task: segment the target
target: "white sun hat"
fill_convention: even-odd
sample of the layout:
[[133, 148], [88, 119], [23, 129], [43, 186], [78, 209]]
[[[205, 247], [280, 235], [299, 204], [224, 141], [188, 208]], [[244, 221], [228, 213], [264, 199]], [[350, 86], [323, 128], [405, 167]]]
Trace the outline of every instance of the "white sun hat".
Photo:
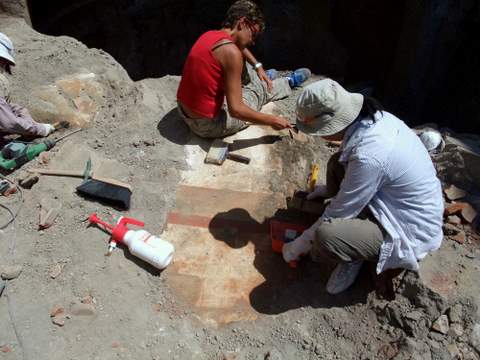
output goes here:
[[[364, 98], [362, 94], [358, 93], [351, 93], [346, 90], [338, 83], [331, 79], [323, 79], [305, 87], [297, 100], [296, 108], [297, 116], [297, 127], [302, 131], [306, 133], [318, 136], [327, 136], [335, 134], [341, 131], [350, 125], [358, 116], [362, 107]], [[309, 123], [305, 122], [306, 118], [314, 118]]]
[[14, 54], [14, 49], [12, 41], [4, 34], [0, 32], [0, 57], [5, 59], [9, 61], [11, 65], [15, 65], [15, 61], [13, 56]]

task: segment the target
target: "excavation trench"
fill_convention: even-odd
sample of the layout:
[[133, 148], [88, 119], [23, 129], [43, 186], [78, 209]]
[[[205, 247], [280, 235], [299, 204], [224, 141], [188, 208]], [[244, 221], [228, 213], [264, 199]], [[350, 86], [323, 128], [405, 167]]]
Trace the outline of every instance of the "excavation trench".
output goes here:
[[[479, 4], [468, 0], [457, 1], [449, 0], [420, 2], [413, 0], [392, 3], [376, 0], [363, 1], [343, 0], [334, 2], [307, 0], [297, 2], [264, 0], [259, 2], [266, 16], [267, 28], [254, 49], [255, 54], [268, 68], [291, 69], [303, 66], [311, 68], [313, 72], [335, 78], [354, 90], [366, 89], [381, 100], [384, 105], [411, 125], [432, 122], [460, 131], [478, 132], [480, 128], [477, 112], [480, 96], [480, 51], [475, 35], [480, 25]], [[72, 36], [89, 46], [105, 50], [124, 66], [134, 80], [171, 74], [180, 75], [188, 50], [201, 33], [209, 29], [220, 27], [230, 1], [209, 2], [125, 0], [115, 4], [106, 0], [97, 1], [85, 0], [71, 4], [56, 0], [46, 2], [28, 1], [33, 27], [44, 34]]]

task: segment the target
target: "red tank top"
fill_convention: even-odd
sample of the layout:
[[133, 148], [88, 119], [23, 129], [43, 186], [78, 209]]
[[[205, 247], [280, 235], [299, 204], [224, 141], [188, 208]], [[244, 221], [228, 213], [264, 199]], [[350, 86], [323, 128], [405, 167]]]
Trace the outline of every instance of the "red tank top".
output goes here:
[[206, 118], [211, 119], [218, 115], [224, 101], [224, 87], [223, 70], [219, 62], [212, 54], [212, 47], [219, 41], [224, 39], [233, 41], [229, 35], [222, 31], [209, 31], [200, 36], [200, 37], [193, 46], [188, 56], [184, 65], [181, 81], [177, 93], [177, 99], [192, 111]]

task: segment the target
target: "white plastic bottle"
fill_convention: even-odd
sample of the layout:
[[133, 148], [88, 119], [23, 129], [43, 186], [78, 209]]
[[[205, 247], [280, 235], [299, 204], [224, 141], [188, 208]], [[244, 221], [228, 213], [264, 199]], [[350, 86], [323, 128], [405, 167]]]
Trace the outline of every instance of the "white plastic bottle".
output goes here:
[[116, 225], [112, 225], [105, 222], [98, 218], [95, 213], [90, 215], [89, 219], [90, 223], [94, 223], [102, 226], [111, 232], [111, 239], [109, 243], [108, 255], [116, 248], [117, 243], [122, 243], [127, 246], [131, 254], [141, 259], [155, 267], [161, 270], [167, 267], [172, 260], [174, 252], [174, 246], [169, 242], [149, 233], [147, 230], [132, 230], [128, 228], [128, 224], [143, 227], [143, 222], [136, 219], [124, 217], [120, 217], [116, 223]]
[[135, 256], [136, 256], [155, 267], [159, 269], [164, 269], [169, 265], [173, 257], [174, 251], [174, 246], [170, 243], [152, 234], [145, 230], [130, 230], [125, 233], [123, 240], [123, 243], [128, 246], [129, 251]]

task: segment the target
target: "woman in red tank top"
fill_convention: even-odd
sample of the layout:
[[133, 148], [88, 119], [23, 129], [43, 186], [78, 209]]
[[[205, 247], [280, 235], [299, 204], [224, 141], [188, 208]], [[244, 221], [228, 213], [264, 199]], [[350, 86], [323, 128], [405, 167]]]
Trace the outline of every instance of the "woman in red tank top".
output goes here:
[[208, 31], [199, 38], [192, 48], [185, 63], [180, 84], [177, 95], [177, 99], [186, 107], [196, 114], [202, 117], [211, 119], [217, 116], [223, 104], [225, 94], [224, 92], [223, 69], [219, 62], [213, 55], [212, 50], [217, 43], [222, 40], [226, 43], [233, 43], [232, 37], [227, 33], [223, 31]]
[[[258, 111], [263, 104], [253, 104], [243, 99], [241, 77], [244, 61], [248, 62], [257, 71], [255, 91], [259, 93], [257, 98], [267, 101], [276, 100], [266, 94], [267, 90], [272, 90], [273, 86], [272, 82], [267, 76], [262, 66], [247, 48], [254, 43], [255, 39], [264, 29], [264, 21], [263, 16], [256, 4], [249, 0], [238, 0], [229, 9], [221, 30], [205, 32], [194, 44], [185, 62], [181, 80], [177, 94], [180, 115], [194, 133], [203, 137], [222, 137], [236, 132], [248, 126], [246, 122], [269, 125], [278, 130], [291, 127], [290, 123], [282, 117], [262, 113]], [[279, 81], [277, 85], [281, 87], [279, 94], [284, 97], [290, 95], [288, 83]], [[228, 105], [228, 113], [223, 107], [225, 97]]]

